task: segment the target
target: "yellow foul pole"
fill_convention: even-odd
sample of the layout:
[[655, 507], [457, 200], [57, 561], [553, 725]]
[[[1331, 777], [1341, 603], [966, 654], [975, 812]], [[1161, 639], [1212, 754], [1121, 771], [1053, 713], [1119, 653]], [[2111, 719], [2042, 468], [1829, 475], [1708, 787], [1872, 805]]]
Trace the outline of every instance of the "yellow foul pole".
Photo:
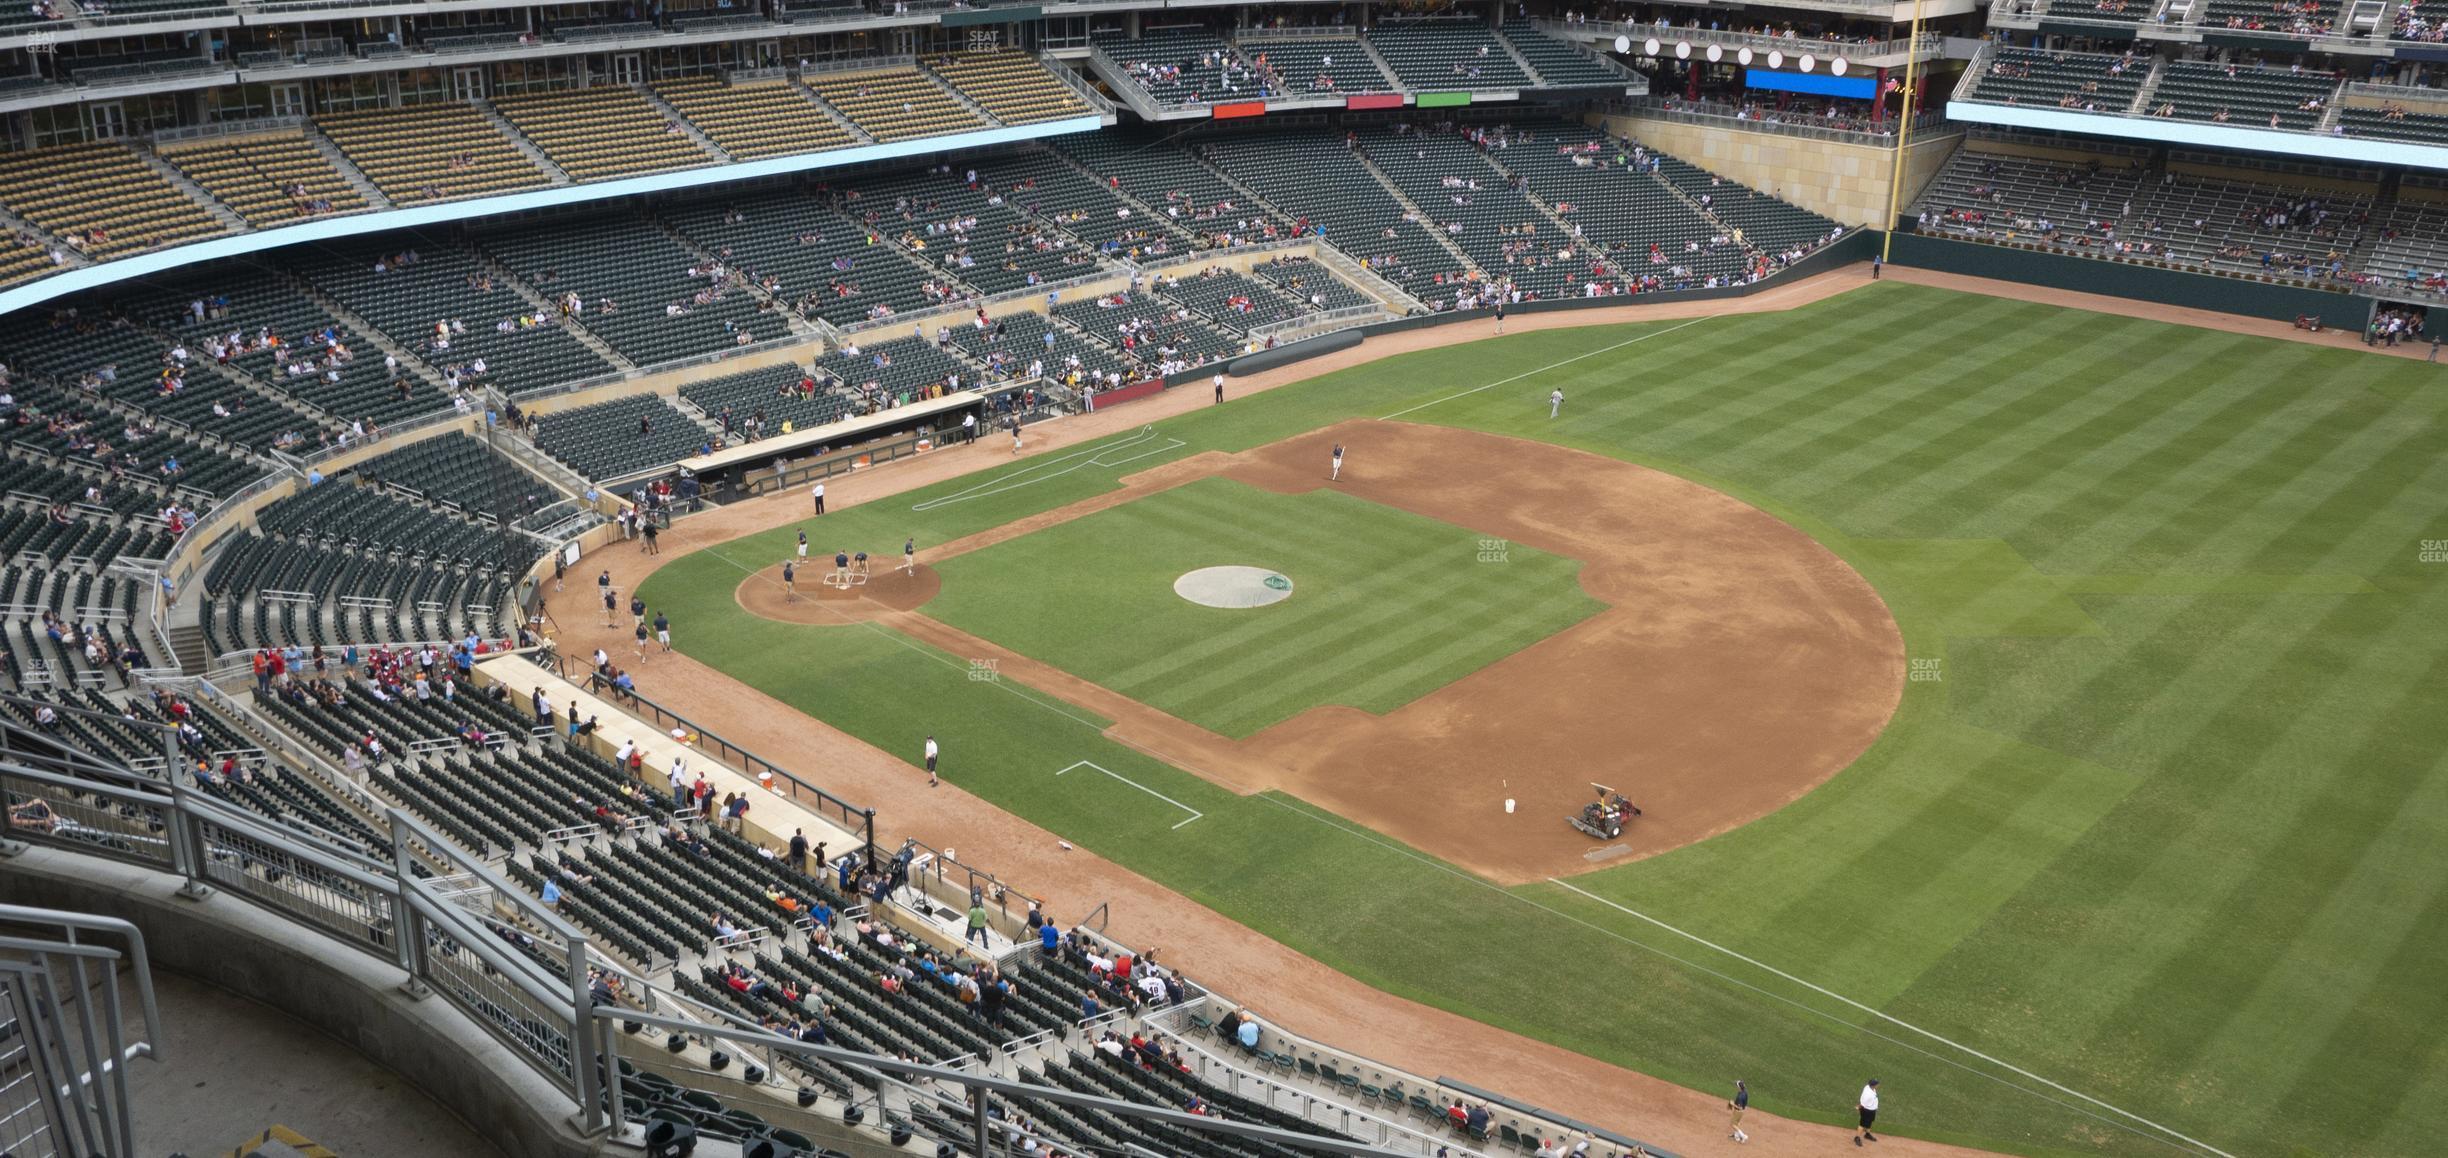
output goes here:
[[1900, 211], [1900, 198], [1903, 167], [1916, 112], [1917, 79], [1925, 0], [1915, 0], [1909, 36], [1907, 69], [1903, 87], [1902, 109], [1890, 179], [1889, 207], [1882, 234], [1880, 262], [1889, 261], [1893, 234]]

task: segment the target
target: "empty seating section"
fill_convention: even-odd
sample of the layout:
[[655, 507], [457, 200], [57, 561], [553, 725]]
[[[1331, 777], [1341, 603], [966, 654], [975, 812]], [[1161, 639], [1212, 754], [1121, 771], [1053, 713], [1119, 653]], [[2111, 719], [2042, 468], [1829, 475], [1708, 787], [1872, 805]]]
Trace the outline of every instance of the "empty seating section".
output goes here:
[[1530, 194], [1556, 210], [1557, 216], [1582, 231], [1584, 240], [1605, 250], [1623, 276], [1637, 280], [1655, 279], [1667, 286], [1740, 276], [1748, 260], [1741, 246], [1674, 192], [1661, 175], [1643, 172], [1629, 147], [1582, 125], [1550, 124], [1489, 154], [1501, 166], [1525, 180]]
[[1424, 215], [1489, 276], [1507, 279], [1526, 296], [1545, 298], [1578, 296], [1587, 282], [1613, 283], [1616, 275], [1511, 185], [1468, 138], [1452, 133], [1399, 133], [1377, 130], [1362, 135], [1363, 150]]
[[[94, 408], [92, 396], [76, 396], [28, 377], [11, 384], [21, 406], [42, 414], [45, 424], [20, 427], [11, 437], [12, 444], [48, 456], [68, 469], [57, 470], [57, 488], [20, 485], [14, 489], [108, 507], [123, 513], [159, 511], [179, 488], [220, 499], [258, 479], [270, 466], [253, 449], [271, 443], [277, 431], [296, 430], [305, 420], [230, 382], [201, 374], [192, 399], [186, 389], [167, 397], [183, 406], [157, 407], [149, 413], [179, 421], [171, 409], [194, 415], [192, 429], [169, 423], [133, 420]], [[100, 489], [99, 498], [84, 495], [88, 485]]]
[[518, 619], [504, 562], [528, 547], [505, 532], [377, 489], [334, 480], [266, 507], [255, 530], [232, 536], [205, 571], [202, 621], [207, 647], [215, 652], [271, 645], [328, 646], [340, 644], [457, 638], [471, 632], [498, 638]]
[[658, 82], [655, 91], [734, 159], [747, 160], [824, 151], [851, 145], [854, 138], [811, 101], [806, 92], [787, 80], [731, 84], [710, 77]]
[[2048, 0], [2044, 11], [2048, 17], [2065, 20], [2104, 23], [2137, 24], [2150, 16], [2155, 5], [2151, 0]]
[[646, 97], [627, 87], [604, 87], [536, 95], [496, 98], [493, 106], [573, 179], [583, 181], [711, 164], [715, 160]]
[[833, 108], [881, 143], [974, 130], [987, 126], [924, 74], [910, 67], [857, 73], [817, 75], [807, 78], [807, 83]]
[[1294, 257], [1275, 259], [1252, 266], [1251, 274], [1268, 282], [1287, 295], [1308, 304], [1312, 310], [1325, 311], [1376, 305], [1377, 300], [1345, 282], [1320, 262], [1309, 258]]
[[1008, 125], [1028, 124], [1090, 114], [1091, 108], [1031, 54], [1015, 49], [954, 54], [932, 60], [930, 68], [998, 121]]
[[1221, 38], [1203, 30], [1169, 29], [1146, 32], [1136, 40], [1113, 33], [1093, 36], [1092, 45], [1114, 60], [1157, 105], [1168, 107], [1257, 97], [1253, 76], [1235, 50]]
[[1406, 87], [1419, 91], [1516, 90], [1533, 87], [1533, 82], [1506, 50], [1505, 42], [1480, 19], [1400, 19], [1370, 28], [1368, 39]]
[[[1953, 156], [1922, 197], [1918, 207], [1933, 232], [1991, 238], [2013, 236], [2079, 248], [2107, 244], [2123, 205], [2140, 191], [2140, 173], [2120, 161], [2080, 163], [1966, 149]], [[2041, 236], [2039, 226], [2044, 221], [2055, 227], [2049, 235]]]
[[1339, 133], [1311, 131], [1255, 136], [1224, 136], [1206, 144], [1206, 156], [1220, 168], [1233, 174], [1278, 210], [1396, 284], [1420, 296], [1437, 296], [1431, 288], [1467, 273], [1467, 266], [1439, 243], [1430, 226], [1414, 218], [1347, 147]]
[[1184, 306], [1219, 329], [1243, 335], [1255, 327], [1291, 320], [1307, 312], [1305, 302], [1285, 296], [1267, 283], [1226, 269], [1215, 268], [1161, 280], [1157, 287], [1160, 294]]
[[[227, 343], [225, 367], [244, 373], [260, 389], [312, 406], [343, 424], [356, 421], [388, 422], [448, 403], [407, 374], [388, 371], [373, 343], [337, 321], [278, 272], [266, 269], [231, 269], [209, 281], [208, 310], [200, 320], [186, 308], [196, 297], [170, 288], [150, 300], [139, 299], [142, 317], [164, 318], [166, 330], [200, 362], [216, 342]], [[199, 365], [188, 377], [212, 373]], [[206, 284], [191, 286], [196, 293], [206, 293]]]
[[2148, 56], [2092, 54], [2000, 47], [1965, 96], [1969, 99], [2002, 103], [2045, 105], [2121, 114], [2130, 108], [2151, 67]]
[[2215, 268], [2251, 272], [2290, 271], [2302, 276], [2325, 277], [2327, 268], [2360, 249], [2368, 234], [2373, 198], [2368, 192], [2361, 195], [2215, 177], [2180, 174], [2147, 190], [2147, 203], [2137, 203], [2143, 234], [2162, 240], [2168, 255]]
[[[2382, 283], [2403, 292], [2424, 294], [2434, 298], [2448, 295], [2448, 201], [2419, 202], [2401, 199], [2377, 224], [2377, 236], [2365, 265]], [[2433, 197], [2441, 196], [2437, 189], [2424, 190]]]
[[1165, 137], [1119, 130], [1067, 137], [1057, 147], [1102, 182], [1165, 214], [1176, 227], [1216, 242], [1270, 240], [1288, 232], [1289, 223]]
[[509, 522], [554, 502], [559, 493], [514, 464], [509, 457], [495, 453], [471, 434], [453, 433], [427, 439], [349, 466], [349, 477], [403, 491], [416, 499], [461, 513], [490, 516]]
[[962, 173], [937, 174], [909, 173], [862, 183], [864, 213], [876, 214], [873, 224], [915, 261], [992, 295], [1100, 271], [1095, 251], [1045, 220], [1024, 215], [1014, 201], [1027, 196], [1026, 191], [996, 188], [988, 181], [990, 165], [973, 188]]
[[2251, 126], [2306, 130], [2317, 127], [2339, 83], [2335, 76], [2314, 73], [2294, 74], [2283, 70], [2182, 61], [2169, 63], [2149, 100], [2151, 113], [2185, 120], [2225, 122]]
[[392, 202], [406, 203], [458, 198], [546, 185], [548, 178], [473, 106], [457, 101], [405, 107], [323, 115], [317, 125]]
[[1657, 173], [1754, 248], [1771, 252], [1815, 244], [1828, 239], [1835, 222], [1735, 182], [1730, 182], [1677, 158], [1660, 155]]
[[297, 136], [261, 136], [206, 143], [164, 151], [165, 158], [217, 199], [230, 206], [253, 227], [262, 228], [302, 217], [364, 209], [366, 201], [312, 144]]
[[1242, 352], [1243, 340], [1204, 321], [1186, 307], [1158, 295], [1114, 293], [1086, 302], [1067, 303], [1057, 308], [1058, 316], [1147, 376], [1166, 363], [1192, 367]]
[[976, 384], [977, 370], [949, 350], [938, 347], [932, 337], [915, 336], [886, 339], [879, 333], [874, 341], [856, 341], [826, 354], [816, 365], [858, 399], [878, 406], [890, 400], [909, 400], [957, 375], [965, 387]]
[[1316, 95], [1389, 92], [1395, 89], [1394, 81], [1379, 68], [1361, 43], [1354, 39], [1265, 39], [1245, 39], [1240, 46], [1242, 55], [1279, 96], [1295, 97]]
[[2400, 108], [2376, 108], [2351, 107], [2340, 110], [2340, 123], [2346, 135], [2389, 139], [2434, 144], [2448, 144], [2448, 113], [2418, 113]]
[[1609, 68], [1574, 44], [1549, 36], [1527, 20], [1516, 18], [1504, 22], [1501, 32], [1548, 86], [1613, 86], [1620, 89], [1627, 81], [1624, 75]]
[[257, 530], [294, 542], [318, 542], [387, 553], [437, 564], [497, 570], [517, 561], [504, 552], [525, 547], [505, 541], [495, 530], [460, 513], [423, 503], [375, 486], [355, 485], [344, 479], [314, 486], [265, 508], [257, 517]]
[[645, 224], [633, 220], [611, 228], [607, 222], [578, 222], [485, 235], [477, 241], [523, 280], [629, 359], [641, 366], [708, 355], [784, 334], [788, 328], [741, 280], [736, 270], [702, 260]]
[[0, 160], [0, 206], [95, 258], [106, 258], [224, 232], [218, 222], [120, 142], [100, 142], [9, 153]]
[[[1968, 150], [1953, 158], [1918, 206], [1931, 230], [1989, 240], [2036, 242], [2084, 252], [2134, 256], [2247, 273], [2278, 273], [2317, 280], [2355, 279], [2367, 268], [2387, 277], [2401, 272], [2375, 259], [2367, 263], [2357, 257], [2374, 237], [2374, 194], [2295, 187], [2178, 170], [2150, 180], [2127, 158], [2080, 164]], [[2358, 176], [2376, 186], [2376, 173]]]
[[996, 327], [980, 334], [973, 326], [955, 327], [951, 341], [973, 360], [987, 364], [989, 381], [1024, 378], [1033, 363], [1047, 379], [1075, 386], [1087, 380], [1111, 381], [1129, 379], [1129, 370], [1109, 347], [1089, 340], [1067, 325], [1059, 324], [1046, 315], [1022, 310], [998, 319]]
[[417, 239], [417, 249], [379, 248], [367, 245], [321, 250], [303, 260], [301, 272], [310, 282], [429, 365], [511, 393], [599, 376], [614, 367], [570, 333], [558, 310], [537, 307], [466, 250], [454, 244]]
[[761, 417], [767, 433], [783, 433], [783, 423], [798, 431], [841, 420], [851, 415], [850, 401], [826, 382], [798, 365], [783, 365], [721, 377], [685, 386], [679, 395], [703, 411], [717, 426], [723, 425], [723, 412], [728, 408], [733, 429], [738, 429], [750, 419]]
[[723, 202], [701, 201], [678, 204], [663, 211], [667, 222], [703, 248], [731, 253], [733, 261], [754, 277], [773, 279], [775, 299], [792, 304], [802, 315], [845, 327], [888, 318], [893, 314], [941, 304], [953, 291], [871, 229], [827, 209], [825, 199], [793, 191], [744, 195]]
[[2325, 0], [2209, 0], [2198, 23], [2205, 28], [2232, 28], [2285, 33], [2302, 36], [2327, 36], [2335, 29], [2338, 6]]
[[[1140, 262], [1171, 256], [1177, 243], [1188, 243], [1190, 234], [1174, 227], [1167, 218], [1155, 218], [1050, 152], [1030, 152], [979, 164], [980, 177], [1001, 188], [1008, 203], [1035, 219], [1050, 222], [1096, 247], [1100, 253]], [[1079, 254], [1070, 254], [1065, 277], [1091, 271], [1087, 263], [1078, 261]]]
[[[51, 272], [60, 267], [52, 258], [52, 250], [40, 237], [25, 231], [20, 231], [14, 236], [0, 237], [0, 286], [10, 285]], [[66, 259], [63, 250], [60, 258]]]
[[[178, 389], [165, 377], [171, 346], [152, 330], [122, 318], [106, 320], [84, 313], [21, 311], [0, 320], [0, 360], [20, 372], [14, 387], [22, 403], [40, 407], [46, 412], [84, 411], [91, 403], [70, 394], [72, 390], [89, 390], [113, 402], [182, 425], [125, 423], [111, 415], [94, 416], [111, 448], [135, 454], [149, 468], [128, 477], [190, 487], [220, 496], [233, 492], [267, 470], [267, 464], [251, 458], [283, 435], [311, 430], [315, 421], [202, 366], [177, 375]], [[158, 473], [174, 453], [184, 468], [174, 481]], [[64, 440], [45, 449], [69, 454]]]
[[693, 455], [712, 441], [712, 435], [660, 396], [648, 394], [552, 413], [535, 420], [535, 445], [590, 480], [609, 480], [659, 467]]

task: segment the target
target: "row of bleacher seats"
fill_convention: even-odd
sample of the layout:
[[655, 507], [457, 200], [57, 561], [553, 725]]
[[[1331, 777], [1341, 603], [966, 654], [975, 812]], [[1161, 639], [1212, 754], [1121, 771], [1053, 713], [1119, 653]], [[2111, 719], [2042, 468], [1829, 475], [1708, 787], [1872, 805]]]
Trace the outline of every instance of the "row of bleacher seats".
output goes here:
[[909, 66], [862, 72], [816, 74], [805, 79], [810, 88], [830, 106], [878, 142], [894, 142], [985, 128], [982, 121], [927, 73]]
[[2356, 193], [2352, 184], [2312, 187], [2289, 185], [2276, 173], [2266, 182], [2188, 171], [2150, 171], [2136, 158], [2112, 158], [2083, 162], [2025, 157], [1975, 146], [1956, 153], [1915, 208], [1924, 229], [1951, 236], [2048, 244], [2080, 254], [2145, 258], [2232, 272], [2362, 284], [2421, 283], [2436, 275], [2448, 253], [2428, 240], [2439, 219], [2421, 202], [2386, 203], [2378, 197], [2378, 174], [2340, 174], [2366, 189]]
[[95, 258], [107, 258], [222, 232], [210, 214], [147, 165], [134, 151], [121, 142], [99, 142], [14, 153], [0, 163], [0, 206]]
[[634, 89], [620, 86], [497, 98], [493, 106], [573, 180], [588, 181], [706, 165], [713, 160], [675, 121]]
[[525, 472], [509, 457], [495, 453], [478, 439], [465, 433], [452, 433], [415, 443], [353, 464], [348, 471], [362, 480], [410, 493], [415, 498], [454, 510], [510, 522], [550, 504], [556, 492], [547, 483]]
[[786, 79], [733, 85], [708, 76], [659, 82], [654, 91], [734, 159], [744, 161], [791, 154], [818, 152], [850, 146], [855, 139], [810, 98], [809, 91]]
[[667, 464], [695, 454], [712, 441], [713, 435], [658, 395], [647, 394], [561, 411], [534, 420], [535, 446], [589, 479], [609, 479]]
[[349, 160], [392, 201], [402, 205], [482, 195], [547, 184], [546, 177], [474, 104], [451, 102], [323, 115], [315, 120], [316, 128], [335, 143]]
[[782, 336], [788, 325], [750, 288], [740, 285], [675, 241], [640, 221], [608, 228], [600, 218], [490, 233], [480, 236], [477, 243], [536, 291], [560, 304], [564, 312], [636, 364], [646, 365], [717, 353], [728, 348]]
[[1033, 55], [1015, 48], [950, 54], [929, 60], [928, 69], [1005, 125], [1020, 125], [1091, 114], [1091, 107], [1044, 68]]
[[1404, 86], [1417, 91], [1468, 91], [1518, 90], [1534, 87], [1534, 81], [1510, 53], [1508, 42], [1482, 20], [1423, 18], [1395, 20], [1371, 26], [1366, 37]]
[[2151, 57], [2133, 51], [2121, 55], [2086, 53], [2000, 46], [1965, 94], [1967, 99], [2013, 104], [2042, 105], [2119, 114], [2128, 112], [2150, 72]]
[[305, 137], [285, 134], [246, 137], [163, 150], [163, 156], [203, 189], [234, 210], [252, 227], [262, 228], [324, 213], [344, 213], [366, 208], [366, 202], [353, 185]]
[[1274, 95], [1289, 97], [1335, 94], [1362, 94], [1394, 91], [1397, 87], [1356, 38], [1290, 39], [1271, 37], [1262, 41], [1248, 40], [1242, 47], [1254, 70], [1269, 84]]

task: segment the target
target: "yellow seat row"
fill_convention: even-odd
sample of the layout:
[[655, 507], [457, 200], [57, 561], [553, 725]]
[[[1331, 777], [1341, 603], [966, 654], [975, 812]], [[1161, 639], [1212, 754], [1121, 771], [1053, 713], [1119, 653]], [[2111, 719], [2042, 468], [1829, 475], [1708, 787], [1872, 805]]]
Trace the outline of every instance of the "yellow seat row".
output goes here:
[[637, 91], [626, 87], [598, 88], [495, 99], [495, 108], [574, 180], [585, 181], [713, 164], [716, 160], [679, 128], [679, 124]]
[[733, 85], [711, 78], [693, 78], [659, 83], [655, 92], [681, 112], [683, 116], [734, 158], [743, 160], [826, 151], [851, 145], [854, 139], [795, 85], [781, 80]]
[[927, 76], [907, 67], [809, 78], [808, 83], [826, 102], [882, 143], [984, 128], [985, 124]]
[[91, 256], [105, 258], [223, 232], [223, 225], [122, 143], [111, 140], [0, 155], [0, 206]]
[[402, 204], [449, 199], [547, 185], [547, 176], [474, 107], [457, 101], [433, 104], [323, 115], [316, 122], [350, 160], [392, 200]]
[[1032, 55], [1017, 48], [949, 55], [932, 62], [932, 69], [996, 119], [1010, 126], [1091, 114], [1093, 110]]
[[163, 156], [209, 193], [238, 212], [252, 227], [266, 227], [318, 213], [354, 211], [365, 207], [364, 199], [312, 144], [298, 135], [271, 135], [207, 142], [164, 149]]

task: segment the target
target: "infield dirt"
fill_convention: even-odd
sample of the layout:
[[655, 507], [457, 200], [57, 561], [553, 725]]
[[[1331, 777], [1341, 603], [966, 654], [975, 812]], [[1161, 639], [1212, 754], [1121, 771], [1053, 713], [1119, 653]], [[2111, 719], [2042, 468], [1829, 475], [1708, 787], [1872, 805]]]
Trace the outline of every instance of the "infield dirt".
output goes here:
[[[1545, 443], [1422, 424], [1356, 419], [1237, 455], [1209, 452], [1125, 478], [1123, 488], [946, 544], [927, 556], [938, 562], [1199, 479], [1217, 475], [1285, 494], [1325, 487], [1472, 530], [1482, 538], [1453, 568], [1501, 567], [1516, 544], [1582, 561], [1581, 586], [1608, 609], [1383, 715], [1343, 706], [1321, 707], [1237, 741], [915, 611], [936, 581], [882, 573], [852, 594], [781, 601], [777, 564], [743, 580], [737, 598], [750, 612], [800, 623], [870, 618], [957, 656], [993, 660], [1002, 674], [1114, 721], [1107, 736], [1238, 792], [1284, 791], [1486, 878], [1511, 885], [1588, 871], [1700, 841], [1781, 808], [1851, 763], [1876, 737], [1900, 703], [1905, 666], [1902, 636], [1876, 591], [1838, 557], [1804, 533], [1749, 505], [1674, 475]], [[1595, 843], [1563, 820], [1593, 797], [1593, 783], [1617, 788], [1646, 810], [1617, 842]], [[1341, 480], [1328, 480], [1328, 449], [1349, 448]]]

